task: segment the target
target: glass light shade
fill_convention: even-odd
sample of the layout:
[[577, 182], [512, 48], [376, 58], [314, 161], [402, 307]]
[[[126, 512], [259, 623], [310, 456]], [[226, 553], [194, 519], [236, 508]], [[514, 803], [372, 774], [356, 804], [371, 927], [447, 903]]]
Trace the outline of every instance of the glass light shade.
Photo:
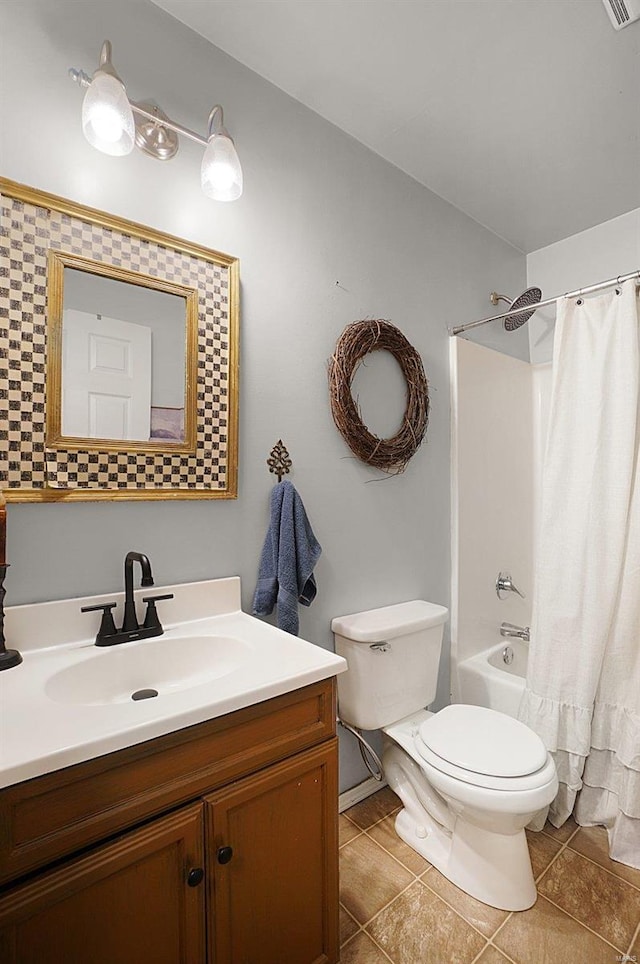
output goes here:
[[202, 160], [201, 175], [201, 181], [203, 192], [208, 196], [219, 201], [232, 201], [237, 199], [241, 196], [243, 188], [243, 177], [240, 162], [235, 147], [231, 138], [225, 134], [220, 133], [211, 135]]
[[84, 135], [90, 144], [104, 153], [114, 156], [126, 155], [132, 151], [134, 144], [135, 128], [133, 114], [123, 85], [114, 77], [98, 71], [94, 77], [84, 99], [82, 109], [82, 126]]

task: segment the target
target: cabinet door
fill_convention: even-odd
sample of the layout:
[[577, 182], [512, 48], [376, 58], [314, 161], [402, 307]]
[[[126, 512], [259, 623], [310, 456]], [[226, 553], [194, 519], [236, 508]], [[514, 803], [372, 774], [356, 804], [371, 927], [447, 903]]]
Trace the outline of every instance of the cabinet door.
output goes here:
[[330, 964], [338, 960], [337, 775], [337, 741], [333, 739], [314, 750], [307, 751], [207, 797], [206, 832], [208, 878], [210, 963], [220, 964]]
[[203, 867], [203, 807], [200, 802], [147, 825], [12, 890], [0, 898], [0, 960], [5, 964], [205, 964], [204, 914], [205, 884], [193, 886], [186, 881], [191, 869]]

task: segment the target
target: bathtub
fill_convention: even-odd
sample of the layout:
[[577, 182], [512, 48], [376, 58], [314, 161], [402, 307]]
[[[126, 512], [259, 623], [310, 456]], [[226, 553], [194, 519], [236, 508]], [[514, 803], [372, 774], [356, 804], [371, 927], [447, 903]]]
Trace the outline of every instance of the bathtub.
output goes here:
[[[517, 718], [519, 704], [524, 690], [528, 655], [528, 642], [515, 638], [502, 640], [494, 646], [458, 664], [458, 702], [488, 707]], [[511, 662], [506, 662], [503, 655], [507, 650], [507, 657], [512, 656]]]

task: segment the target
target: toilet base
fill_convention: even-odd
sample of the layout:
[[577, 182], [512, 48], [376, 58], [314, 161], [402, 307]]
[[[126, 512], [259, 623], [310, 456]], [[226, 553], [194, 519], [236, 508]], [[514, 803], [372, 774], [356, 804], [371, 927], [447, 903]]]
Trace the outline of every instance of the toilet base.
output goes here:
[[383, 764], [388, 783], [405, 805], [396, 818], [396, 831], [402, 839], [460, 889], [486, 904], [508, 911], [526, 910], [535, 904], [537, 895], [524, 828], [515, 834], [505, 835], [478, 827], [452, 812], [444, 799], [431, 787], [422, 771], [404, 751], [397, 747], [389, 747], [384, 753]]

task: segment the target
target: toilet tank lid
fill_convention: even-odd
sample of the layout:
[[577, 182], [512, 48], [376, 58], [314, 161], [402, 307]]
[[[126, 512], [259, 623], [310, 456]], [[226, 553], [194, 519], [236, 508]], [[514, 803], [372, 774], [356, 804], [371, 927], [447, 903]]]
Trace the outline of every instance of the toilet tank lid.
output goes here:
[[370, 643], [387, 641], [394, 638], [443, 624], [448, 617], [448, 608], [422, 600], [415, 600], [335, 618], [331, 622], [332, 631], [338, 635], [357, 642]]

